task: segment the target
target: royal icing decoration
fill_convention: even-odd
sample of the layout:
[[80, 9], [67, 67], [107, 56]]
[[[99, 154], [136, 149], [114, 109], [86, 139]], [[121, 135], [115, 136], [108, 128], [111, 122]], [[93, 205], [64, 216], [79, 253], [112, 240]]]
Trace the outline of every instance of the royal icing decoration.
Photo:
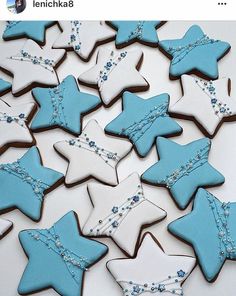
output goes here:
[[217, 62], [220, 58], [224, 56], [230, 48], [230, 44], [222, 41], [211, 38], [204, 34], [200, 27], [196, 25], [191, 26], [182, 39], [165, 40], [159, 42], [161, 48], [168, 54], [172, 57], [170, 68], [170, 75], [178, 77], [183, 74], [196, 70], [209, 77], [215, 80], [218, 76], [218, 67]]
[[124, 287], [123, 292], [125, 296], [135, 296], [140, 295], [147, 292], [155, 294], [164, 293], [168, 293], [168, 292], [174, 295], [179, 295], [183, 296], [183, 288], [179, 286], [179, 280], [187, 275], [183, 270], [178, 270], [175, 275], [170, 275], [166, 278], [160, 281], [156, 282], [140, 284], [132, 281], [118, 280], [117, 282]]
[[44, 195], [44, 191], [50, 187], [47, 183], [45, 183], [41, 180], [40, 179], [36, 179], [30, 175], [27, 171], [21, 164], [19, 160], [17, 161], [12, 163], [4, 164], [0, 164], [0, 170], [1, 170], [8, 173], [20, 179], [24, 182], [28, 184], [32, 189], [35, 195], [35, 197], [41, 201], [42, 201], [43, 195]]
[[61, 49], [43, 49], [36, 43], [29, 39], [24, 44], [23, 48], [17, 50], [15, 54], [7, 56], [6, 58], [0, 61], [0, 66], [4, 69], [8, 71], [13, 74], [12, 91], [14, 95], [18, 96], [21, 92], [26, 90], [34, 84], [32, 83], [36, 83], [48, 85], [57, 85], [58, 81], [57, 76], [55, 70], [56, 65], [61, 61], [64, 56], [65, 51]]
[[54, 253], [60, 257], [63, 261], [72, 277], [79, 286], [80, 282], [80, 277], [81, 271], [79, 270], [87, 271], [90, 264], [89, 260], [81, 255], [77, 254], [68, 248], [66, 247], [66, 243], [65, 241], [65, 246], [61, 241], [60, 235], [56, 232], [56, 226], [52, 226], [50, 229], [44, 230], [45, 229], [39, 230], [30, 230], [28, 231], [28, 235], [37, 242], [38, 242], [44, 245], [50, 251]]
[[86, 72], [80, 75], [79, 80], [83, 83], [91, 85], [95, 85], [98, 87], [101, 98], [105, 105], [109, 105], [114, 100], [123, 93], [124, 90], [135, 87], [136, 90], [143, 90], [148, 88], [148, 84], [144, 78], [140, 74], [136, 69], [142, 57], [142, 53], [141, 49], [136, 49], [129, 51], [116, 51], [109, 49], [101, 48], [98, 53], [97, 62], [95, 66]]
[[217, 128], [224, 118], [231, 116], [236, 114], [236, 101], [229, 96], [228, 86], [230, 81], [228, 78], [224, 78], [212, 81], [207, 81], [188, 75], [182, 75], [181, 80], [183, 88], [183, 97], [179, 99], [176, 103], [170, 106], [169, 110], [173, 115], [176, 113], [187, 117], [188, 120], [190, 115], [192, 117], [202, 126], [204, 132], [211, 136], [211, 137], [215, 135]]
[[96, 96], [89, 94], [81, 92], [78, 87], [77, 83], [75, 79], [72, 75], [68, 75], [56, 88], [34, 88], [32, 92], [34, 97], [40, 105], [40, 109], [34, 118], [30, 127], [34, 130], [57, 126], [67, 130], [68, 131], [77, 134], [81, 132], [81, 119], [84, 113], [87, 113], [91, 111], [101, 103], [100, 99]]
[[140, 41], [148, 45], [157, 45], [159, 40], [158, 39], [156, 28], [162, 23], [159, 21], [146, 21], [140, 20], [138, 21], [113, 21], [112, 20], [111, 25], [117, 29], [116, 41], [116, 45], [121, 46], [126, 46], [128, 42], [129, 43], [131, 42]]
[[88, 21], [75, 20], [71, 21], [60, 21], [59, 24], [62, 30], [62, 32], [57, 39], [53, 45], [54, 48], [72, 48], [75, 52], [77, 54], [84, 60], [88, 60], [93, 52], [97, 44], [107, 42], [112, 39], [115, 35], [115, 33], [105, 22], [101, 21]]
[[32, 147], [18, 160], [12, 163], [2, 164], [0, 166], [0, 180], [1, 184], [0, 197], [0, 211], [8, 209], [17, 208], [30, 218], [38, 221], [41, 216], [41, 210], [44, 194], [45, 196], [45, 190], [47, 190], [63, 177], [61, 173], [42, 166], [39, 153], [36, 147]]
[[14, 38], [15, 39], [26, 37], [40, 43], [44, 43], [45, 39], [45, 34], [46, 28], [52, 25], [57, 22], [51, 21], [8, 21], [7, 20], [5, 29], [3, 33], [3, 39], [6, 40]]
[[[166, 214], [164, 210], [161, 209], [146, 198], [143, 191], [138, 173], [134, 173], [127, 178], [115, 187], [106, 186], [101, 184], [97, 184], [93, 183], [88, 185], [88, 190], [92, 203], [94, 207], [83, 228], [83, 232], [85, 235], [94, 237], [107, 236], [111, 237], [123, 251], [127, 253], [131, 256], [134, 254], [136, 244], [141, 228], [147, 225], [158, 221], [165, 218]], [[129, 240], [124, 239], [129, 236]]]
[[97, 80], [99, 91], [101, 91], [103, 87], [103, 86], [107, 81], [109, 79], [109, 75], [111, 75], [112, 71], [116, 68], [121, 61], [127, 56], [127, 52], [122, 52], [116, 55], [114, 55], [114, 51], [111, 51], [110, 56], [110, 57], [106, 63], [105, 64], [103, 68], [100, 72]]
[[192, 212], [176, 220], [168, 225], [168, 229], [177, 237], [191, 244], [196, 254], [203, 273], [206, 279], [211, 282], [216, 279], [226, 259], [236, 260], [236, 247], [235, 243], [236, 239], [235, 223], [236, 211], [236, 202], [220, 202], [217, 198], [207, 191], [201, 188], [196, 193]]
[[77, 182], [80, 182], [89, 177], [93, 177], [106, 183], [113, 185], [117, 184], [116, 168], [118, 163], [123, 157], [127, 155], [131, 148], [131, 144], [125, 140], [118, 139], [105, 135], [104, 131], [95, 120], [91, 120], [85, 127], [79, 137], [59, 142], [54, 144], [54, 148], [62, 155], [68, 159], [69, 163], [65, 181], [67, 185], [71, 185]]
[[53, 60], [47, 59], [49, 58], [44, 59], [43, 57], [39, 57], [27, 52], [23, 50], [21, 50], [19, 55], [15, 56], [10, 56], [9, 59], [16, 60], [16, 61], [29, 62], [33, 64], [34, 65], [38, 65], [51, 72], [54, 73], [55, 61]]
[[136, 296], [149, 294], [154, 295], [170, 294], [183, 296], [184, 294], [182, 284], [187, 278], [193, 269], [196, 261], [194, 257], [166, 255], [158, 245], [153, 236], [149, 233], [145, 233], [138, 251], [136, 258], [127, 260], [115, 259], [108, 262], [107, 265], [108, 269], [111, 273], [123, 291], [123, 296]]
[[183, 164], [178, 168], [176, 169], [164, 179], [160, 182], [166, 184], [166, 188], [171, 188], [182, 178], [189, 175], [190, 174], [201, 166], [202, 166], [207, 163], [208, 159], [208, 155], [210, 147], [210, 142], [207, 142], [205, 146], [196, 152], [196, 154], [191, 157], [187, 162]]
[[30, 117], [35, 107], [35, 103], [26, 103], [15, 105], [11, 107], [3, 101], [0, 101], [0, 152], [1, 150], [5, 151], [8, 147], [13, 146], [18, 142], [27, 146], [34, 143], [34, 141], [29, 130], [27, 125], [28, 123], [28, 117]]
[[138, 153], [142, 156], [146, 156], [150, 150], [156, 137], [162, 135], [169, 135], [179, 133], [182, 131], [181, 127], [172, 119], [168, 116], [169, 95], [163, 94], [147, 99], [143, 99], [130, 92], [125, 92], [123, 96], [123, 111], [105, 127], [105, 130], [110, 133], [120, 136], [127, 136], [136, 148]]
[[210, 148], [210, 139], [205, 138], [192, 142], [186, 145], [180, 145], [170, 140], [160, 137], [157, 140], [157, 149], [160, 159], [157, 163], [152, 166], [142, 175], [142, 179], [150, 183], [164, 185], [169, 189], [171, 194], [175, 201], [181, 209], [185, 209], [198, 187], [203, 186], [212, 186], [223, 183], [225, 179], [222, 174], [221, 174], [209, 164], [208, 159]]
[[83, 237], [78, 230], [78, 223], [74, 212], [70, 211], [64, 216], [49, 229], [44, 229], [24, 230], [20, 232], [19, 237], [23, 249], [26, 250], [29, 262], [22, 276], [18, 289], [19, 294], [33, 293], [46, 288], [52, 288], [61, 295], [65, 295], [72, 296], [80, 294], [83, 283], [84, 272], [86, 272], [90, 266], [94, 264], [102, 258], [106, 254], [108, 249], [106, 245], [100, 243]]
[[97, 225], [91, 229], [90, 230], [91, 235], [96, 235], [94, 236], [103, 235], [110, 235], [115, 233], [119, 226], [124, 220], [127, 215], [136, 207], [140, 205], [145, 199], [141, 185], [138, 185], [138, 188], [136, 192], [132, 196], [127, 198], [121, 205], [114, 205], [111, 209], [109, 214], [103, 219], [99, 220]]
[[67, 142], [69, 145], [77, 147], [81, 149], [84, 149], [91, 152], [95, 153], [104, 160], [104, 162], [113, 168], [115, 168], [115, 167], [117, 163], [120, 159], [116, 152], [113, 152], [106, 149], [102, 147], [99, 147], [94, 140], [90, 138], [88, 134], [84, 133], [82, 133], [78, 138], [72, 139], [67, 141]]

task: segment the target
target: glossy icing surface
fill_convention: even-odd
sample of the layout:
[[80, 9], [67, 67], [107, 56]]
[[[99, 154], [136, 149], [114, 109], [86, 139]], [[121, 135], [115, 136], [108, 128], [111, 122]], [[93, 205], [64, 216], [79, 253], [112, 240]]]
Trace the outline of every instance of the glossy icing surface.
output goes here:
[[236, 259], [236, 244], [235, 246], [236, 232], [235, 222], [236, 216], [236, 203], [234, 202], [224, 203], [220, 202], [217, 198], [204, 189], [199, 189], [196, 195], [192, 212], [176, 220], [168, 225], [168, 229], [176, 236], [190, 243], [193, 247], [197, 255], [200, 265], [205, 277], [209, 281], [213, 281], [220, 271], [224, 263], [225, 259]]
[[[29, 260], [19, 284], [18, 291], [21, 294], [32, 293], [46, 288], [51, 287], [61, 295], [74, 296], [78, 296], [82, 295], [82, 286], [84, 273], [88, 267], [92, 265], [100, 259], [108, 250], [107, 246], [98, 242], [82, 237], [78, 228], [77, 220], [73, 211], [71, 211], [64, 216], [49, 229], [44, 229], [24, 230], [20, 232], [19, 237], [22, 246]], [[83, 268], [85, 263], [86, 269]]]
[[116, 41], [116, 45], [119, 45], [131, 42], [136, 40], [140, 41], [139, 40], [152, 45], [157, 45], [159, 40], [158, 38], [156, 29], [159, 24], [160, 26], [161, 21], [112, 21], [111, 23], [117, 30]]
[[208, 138], [204, 138], [189, 143], [185, 145], [181, 145], [165, 138], [159, 137], [157, 140], [157, 149], [160, 159], [157, 163], [152, 166], [142, 175], [142, 179], [153, 184], [158, 184], [166, 186], [169, 190], [174, 200], [181, 209], [184, 209], [189, 203], [193, 195], [198, 188], [202, 186], [212, 186], [223, 183], [225, 179], [223, 175], [208, 163], [208, 156], [210, 149], [211, 142]]
[[198, 25], [192, 25], [185, 34], [183, 38], [179, 39], [167, 40], [160, 41], [159, 43], [162, 49], [168, 54], [172, 57], [169, 71], [170, 75], [178, 77], [191, 71], [196, 70], [200, 72], [206, 76], [212, 79], [216, 79], [218, 76], [218, 66], [217, 62], [230, 48], [230, 44], [226, 42], [218, 40], [213, 39], [207, 36]]
[[138, 173], [134, 173], [124, 180], [115, 187], [106, 186], [101, 184], [88, 184], [88, 191], [94, 207], [87, 220], [83, 228], [83, 233], [88, 236], [109, 236], [116, 242], [119, 247], [131, 256], [134, 255], [135, 248], [141, 229], [144, 225], [151, 224], [166, 217], [166, 212], [154, 204], [145, 197]]
[[101, 48], [98, 53], [96, 65], [89, 70], [83, 73], [79, 76], [79, 80], [84, 83], [97, 86], [102, 100], [105, 105], [109, 104], [115, 99], [125, 90], [132, 88], [148, 88], [148, 83], [141, 75], [136, 68], [140, 62], [143, 54], [142, 50], [137, 48], [129, 51], [115, 51], [111, 49]]
[[41, 216], [41, 209], [44, 195], [44, 191], [54, 185], [57, 181], [63, 177], [63, 174], [51, 169], [42, 166], [39, 153], [36, 147], [34, 146], [27, 151], [18, 161], [11, 163], [0, 165], [0, 180], [1, 184], [0, 195], [0, 210], [6, 210], [15, 207], [19, 209], [23, 213], [30, 218], [34, 220], [39, 220]]
[[62, 59], [65, 53], [64, 49], [43, 49], [35, 42], [29, 39], [25, 43], [23, 47], [17, 49], [14, 55], [5, 58], [0, 60], [0, 66], [4, 69], [8, 71], [13, 74], [12, 91], [13, 94], [19, 94], [19, 92], [23, 91], [34, 83], [38, 83], [48, 85], [57, 85], [58, 81], [56, 73], [54, 68]]
[[123, 111], [105, 127], [105, 131], [114, 134], [128, 137], [135, 147], [141, 156], [146, 156], [154, 143], [157, 136], [162, 136], [174, 134], [181, 132], [182, 128], [172, 119], [169, 117], [168, 112], [169, 98], [168, 94], [161, 94], [148, 99], [143, 99], [129, 92], [125, 92], [123, 96]]
[[33, 89], [32, 93], [34, 97], [39, 104], [40, 105], [40, 109], [34, 118], [32, 122], [31, 127], [33, 130], [38, 129], [42, 129], [50, 127], [57, 126], [64, 128], [70, 132], [79, 134], [81, 131], [81, 117], [83, 113], [86, 113], [93, 109], [101, 103], [99, 97], [86, 93], [80, 92], [77, 83], [75, 79], [72, 75], [68, 75], [56, 88], [37, 88]]
[[123, 296], [151, 295], [184, 295], [182, 284], [188, 277], [195, 266], [196, 261], [194, 257], [167, 255], [158, 245], [150, 233], [145, 233], [141, 244], [138, 250], [137, 256], [133, 259], [115, 259], [108, 262], [106, 266], [123, 290]]
[[101, 181], [115, 186], [118, 182], [117, 179], [116, 168], [119, 161], [128, 154], [132, 146], [127, 140], [119, 139], [105, 135], [104, 130], [99, 125], [96, 120], [90, 120], [83, 130], [81, 134], [78, 138], [74, 138], [67, 140], [58, 142], [54, 144], [54, 148], [68, 160], [69, 164], [65, 179], [66, 184], [70, 185], [74, 183], [82, 181], [91, 176]]

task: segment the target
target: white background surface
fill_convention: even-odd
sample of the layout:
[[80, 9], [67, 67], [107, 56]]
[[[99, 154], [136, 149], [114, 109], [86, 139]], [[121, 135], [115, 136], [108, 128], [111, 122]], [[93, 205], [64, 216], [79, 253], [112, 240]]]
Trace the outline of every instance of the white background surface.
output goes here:
[[[45, 197], [42, 219], [38, 224], [33, 222], [17, 210], [0, 216], [14, 221], [14, 228], [0, 243], [0, 296], [12, 296], [17, 295], [17, 287], [24, 269], [27, 263], [27, 259], [18, 241], [18, 231], [29, 228], [42, 228], [49, 227], [69, 210], [75, 210], [79, 216], [82, 226], [92, 208], [86, 190], [86, 183], [69, 189], [62, 185]], [[236, 163], [236, 122], [234, 123], [224, 123], [212, 142], [212, 147], [210, 155], [210, 162], [225, 175], [226, 181], [224, 185], [209, 190], [223, 201], [236, 201], [235, 171]], [[144, 53], [144, 60], [140, 71], [150, 84], [150, 90], [139, 94], [146, 98], [166, 91], [171, 95], [171, 104], [181, 97], [181, 90], [179, 81], [170, 81], [168, 77], [169, 60], [157, 49], [142, 46]], [[165, 220], [149, 228], [159, 241], [167, 253], [193, 255], [192, 248], [181, 242], [168, 233], [166, 228], [168, 223], [190, 211], [192, 205], [185, 211], [178, 210], [165, 188], [160, 188], [144, 185], [144, 191], [148, 198], [167, 211], [168, 216]], [[207, 283], [198, 266], [184, 284], [184, 296], [217, 296], [221, 295], [234, 296], [236, 289], [236, 262], [228, 261], [224, 266], [216, 282], [212, 284]], [[109, 238], [100, 240], [109, 246], [109, 254], [86, 274], [84, 284], [84, 296], [122, 296], [122, 292], [105, 267], [105, 262], [112, 258], [123, 257], [122, 253]], [[230, 77], [232, 81], [232, 95], [236, 100], [236, 22], [194, 22], [201, 25], [204, 31], [212, 38], [228, 41], [232, 47], [230, 52], [219, 63], [220, 77]], [[65, 173], [67, 164], [53, 149], [53, 143], [71, 136], [59, 129], [35, 134], [36, 140], [41, 153], [44, 165]], [[121, 181], [134, 171], [142, 173], [158, 159], [154, 148], [145, 159], [140, 159], [133, 150], [118, 166], [118, 175]], [[90, 68], [95, 62], [96, 52], [89, 63], [84, 63], [71, 51], [58, 70], [60, 81], [70, 73], [77, 77], [84, 71]], [[180, 38], [193, 22], [168, 22], [158, 30], [160, 40], [168, 38]], [[84, 118], [84, 125], [91, 118], [96, 118], [103, 127], [121, 112], [121, 99], [109, 109], [101, 108]], [[184, 130], [182, 135], [174, 138], [179, 143], [184, 143], [204, 137], [192, 121], [177, 120]], [[4, 42], [0, 40], [0, 54], [1, 58], [15, 53], [15, 49], [23, 44], [24, 40]], [[27, 149], [17, 149], [13, 148], [6, 151], [0, 158], [0, 162], [11, 162], [25, 153]], [[8, 93], [4, 98], [9, 104], [32, 101], [31, 93], [15, 99]], [[60, 32], [57, 25], [47, 30], [47, 46], [51, 46]], [[48, 290], [35, 295], [58, 295], [52, 290]], [[95, 90], [80, 86], [81, 90], [96, 94]], [[0, 25], [0, 36], [5, 25], [2, 21]], [[0, 72], [2, 78], [12, 79]], [[114, 43], [110, 43], [103, 46], [112, 47]]]

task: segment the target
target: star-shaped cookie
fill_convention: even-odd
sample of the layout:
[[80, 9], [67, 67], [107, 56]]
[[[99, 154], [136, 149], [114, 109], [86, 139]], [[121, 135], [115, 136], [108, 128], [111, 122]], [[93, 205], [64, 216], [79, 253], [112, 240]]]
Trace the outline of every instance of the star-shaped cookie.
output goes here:
[[218, 40], [213, 39], [207, 36], [198, 25], [192, 25], [188, 30], [182, 39], [165, 40], [159, 42], [160, 47], [164, 50], [167, 55], [171, 57], [170, 72], [170, 76], [174, 77], [178, 77], [182, 75], [193, 71], [197, 71], [209, 78], [214, 79], [218, 78], [218, 68], [217, 61], [223, 57], [230, 49], [230, 44], [226, 42]]
[[145, 233], [140, 244], [137, 255], [134, 259], [115, 259], [108, 262], [107, 267], [123, 291], [123, 296], [134, 296], [150, 294], [161, 295], [162, 293], [165, 295], [184, 295], [182, 285], [183, 283], [188, 277], [194, 268], [196, 262], [195, 258], [181, 255], [166, 255], [155, 238], [151, 233]]
[[182, 129], [174, 120], [170, 118], [168, 114], [169, 98], [169, 94], [163, 94], [152, 97], [148, 99], [143, 99], [130, 92], [125, 92], [123, 96], [123, 111], [104, 128], [106, 132], [120, 136], [128, 137], [135, 147], [138, 153], [141, 157], [145, 157], [148, 153], [154, 143], [157, 136], [162, 136], [175, 135], [181, 133]]
[[13, 225], [14, 224], [10, 221], [5, 219], [0, 218], [0, 240], [12, 229]]
[[13, 75], [12, 92], [15, 96], [18, 96], [25, 92], [29, 90], [36, 85], [58, 85], [58, 80], [57, 75], [55, 69], [62, 60], [65, 55], [65, 50], [61, 49], [43, 49], [35, 42], [29, 39], [25, 43], [23, 47], [18, 49], [14, 55], [6, 57], [0, 61], [0, 67], [4, 70]]
[[65, 182], [67, 186], [72, 186], [78, 183], [82, 182], [91, 177], [95, 178], [103, 182], [111, 185], [115, 185], [118, 183], [116, 169], [118, 162], [128, 154], [132, 147], [132, 146], [127, 140], [119, 139], [105, 135], [104, 130], [99, 125], [96, 120], [90, 120], [78, 137], [63, 141], [58, 142], [54, 144], [55, 150], [69, 161], [68, 169], [66, 173]]
[[198, 187], [218, 185], [223, 183], [225, 179], [223, 175], [208, 163], [208, 156], [210, 151], [211, 143], [208, 138], [203, 138], [184, 145], [181, 145], [165, 138], [159, 137], [157, 140], [157, 150], [160, 160], [143, 173], [142, 180], [157, 185], [162, 185], [168, 188], [174, 200], [180, 209], [185, 209], [188, 205], [193, 195], [198, 188]]
[[168, 225], [168, 230], [174, 235], [192, 245], [197, 256], [200, 266], [205, 277], [209, 281], [215, 281], [226, 259], [236, 260], [236, 229], [235, 225], [236, 221], [236, 202], [220, 202], [217, 198], [207, 191], [200, 188], [196, 195], [192, 212], [176, 220]]
[[227, 117], [232, 116], [236, 114], [236, 99], [229, 97], [229, 89], [230, 79], [226, 78], [216, 80], [212, 81], [204, 81], [201, 79], [187, 75], [182, 75], [181, 79], [183, 90], [184, 95], [173, 105], [169, 107], [169, 111], [174, 115], [181, 116], [186, 116], [188, 120], [188, 118], [194, 118], [201, 126], [204, 130], [205, 134], [211, 137], [213, 137], [223, 121]]
[[42, 206], [44, 195], [59, 185], [63, 178], [63, 174], [51, 169], [47, 168], [42, 165], [38, 149], [34, 146], [27, 151], [21, 158], [14, 162], [10, 163], [4, 163], [0, 164], [0, 181], [1, 185], [0, 192], [0, 211], [3, 212], [12, 210], [16, 208], [20, 210], [24, 214], [33, 220], [38, 222], [41, 217]]
[[32, 117], [35, 112], [36, 108], [35, 104], [31, 102], [27, 103], [18, 104], [11, 107], [7, 104], [4, 101], [0, 100], [0, 154], [4, 152], [8, 147], [29, 147], [35, 144], [35, 140], [32, 135], [27, 125], [30, 121]]
[[71, 211], [64, 216], [49, 229], [42, 229], [24, 230], [19, 233], [20, 242], [29, 260], [18, 287], [18, 292], [22, 295], [39, 291], [44, 289], [53, 288], [59, 295], [74, 296], [81, 296], [83, 287], [83, 279], [86, 271], [106, 254], [108, 250], [107, 246], [99, 242], [88, 239], [82, 236], [79, 227], [75, 212]]
[[145, 90], [149, 88], [149, 84], [140, 74], [137, 69], [140, 66], [143, 54], [142, 50], [138, 48], [128, 51], [118, 51], [110, 49], [105, 48], [101, 48], [98, 53], [96, 65], [89, 70], [81, 74], [79, 77], [80, 82], [87, 85], [97, 87], [101, 97], [103, 103], [107, 106], [111, 105], [125, 90], [133, 90], [137, 91], [141, 90]]
[[21, 38], [26, 37], [34, 40], [40, 44], [43, 45], [45, 42], [45, 30], [50, 26], [51, 26], [57, 22], [54, 21], [7, 21], [7, 23], [4, 31], [2, 36], [4, 40], [9, 40]]
[[34, 118], [31, 125], [31, 129], [34, 131], [38, 131], [54, 127], [60, 127], [71, 133], [78, 135], [81, 131], [81, 126], [82, 116], [88, 113], [93, 111], [101, 102], [99, 97], [86, 93], [80, 91], [75, 78], [71, 75], [68, 75], [57, 87], [51, 88], [35, 88], [31, 91], [34, 97], [40, 106], [40, 108], [38, 112]]
[[107, 236], [112, 238], [117, 245], [129, 256], [134, 256], [141, 230], [148, 225], [156, 223], [166, 217], [166, 212], [154, 204], [145, 197], [138, 173], [134, 173], [114, 187], [108, 186], [97, 183], [92, 183], [88, 184], [88, 190], [92, 203], [94, 207], [87, 220], [83, 228], [83, 232], [86, 236], [99, 237]]
[[157, 46], [157, 45], [159, 41], [157, 33], [157, 28], [161, 25], [161, 21], [144, 21], [140, 20], [142, 21], [111, 21], [110, 23], [117, 31], [116, 40], [115, 42], [118, 47], [123, 47], [128, 45], [136, 41], [152, 46]]
[[7, 81], [3, 80], [5, 79], [0, 78], [0, 96], [2, 96], [11, 90], [12, 84]]
[[110, 41], [115, 37], [115, 33], [110, 27], [106, 25], [104, 21], [82, 21], [76, 20], [74, 21], [60, 21], [59, 24], [62, 30], [62, 32], [56, 40], [54, 44], [53, 43], [53, 48], [59, 48], [72, 49], [77, 54], [78, 54], [81, 59], [88, 61], [93, 53], [96, 46], [103, 43]]

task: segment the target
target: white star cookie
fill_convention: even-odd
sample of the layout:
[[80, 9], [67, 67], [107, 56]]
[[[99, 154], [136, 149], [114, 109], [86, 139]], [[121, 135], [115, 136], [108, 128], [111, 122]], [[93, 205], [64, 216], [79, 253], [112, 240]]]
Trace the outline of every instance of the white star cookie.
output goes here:
[[230, 79], [226, 78], [216, 80], [212, 81], [205, 81], [193, 76], [187, 75], [182, 75], [181, 78], [183, 89], [184, 94], [182, 98], [178, 100], [175, 104], [169, 107], [169, 111], [172, 113], [176, 113], [185, 116], [190, 116], [194, 118], [203, 128], [207, 134], [207, 135], [212, 137], [216, 133], [217, 129], [224, 118], [229, 117], [236, 114], [236, 100], [229, 96], [229, 87]]
[[161, 295], [162, 293], [165, 295], [184, 295], [182, 285], [189, 275], [195, 266], [196, 262], [195, 258], [186, 256], [177, 256], [165, 254], [154, 237], [149, 233], [145, 233], [138, 251], [136, 259], [118, 259], [112, 260], [107, 263], [107, 267], [117, 282], [123, 290], [123, 296], [137, 296], [142, 294], [147, 295]]
[[13, 224], [11, 221], [0, 218], [0, 239], [12, 228]]
[[32, 116], [35, 111], [36, 106], [33, 102], [20, 104], [11, 107], [7, 104], [4, 101], [0, 100], [0, 154], [5, 151], [8, 147], [15, 146], [29, 147], [33, 145], [35, 141], [32, 136], [28, 128], [27, 124], [29, 120]]
[[98, 89], [102, 100], [105, 105], [110, 105], [115, 100], [126, 90], [131, 90], [135, 89], [135, 91], [144, 90], [148, 89], [149, 85], [147, 81], [141, 75], [138, 71], [137, 68], [141, 62], [143, 54], [142, 50], [138, 48], [128, 51], [120, 51], [109, 49], [101, 48], [98, 53], [96, 65], [89, 70], [81, 74], [79, 77], [80, 82], [92, 86], [96, 86]]
[[54, 144], [55, 150], [69, 161], [69, 164], [66, 175], [65, 180], [66, 185], [71, 186], [76, 183], [81, 182], [91, 177], [93, 177], [101, 181], [111, 185], [116, 185], [118, 182], [116, 168], [119, 161], [128, 154], [132, 147], [131, 143], [124, 139], [119, 139], [106, 135], [103, 130], [99, 125], [96, 120], [91, 120], [85, 127], [80, 135], [76, 138], [72, 138], [68, 140], [58, 142]]
[[58, 38], [53, 45], [53, 48], [58, 48], [73, 49], [82, 59], [87, 61], [90, 57], [95, 49], [96, 45], [103, 43], [112, 39], [115, 35], [114, 30], [109, 27], [104, 21], [81, 21], [78, 20], [74, 21], [60, 21], [59, 24], [62, 30], [62, 32]]
[[15, 96], [19, 96], [22, 92], [26, 92], [28, 88], [32, 88], [34, 83], [41, 85], [48, 85], [53, 86], [58, 84], [58, 80], [55, 68], [65, 55], [65, 49], [43, 49], [35, 42], [29, 39], [25, 43], [23, 47], [18, 49], [15, 54], [7, 57], [0, 61], [0, 67], [9, 72], [14, 76], [12, 86], [12, 92]]
[[90, 214], [83, 228], [83, 233], [88, 236], [97, 237], [110, 236], [114, 241], [124, 252], [130, 256], [134, 255], [141, 229], [145, 226], [158, 222], [166, 217], [166, 212], [154, 204], [145, 197], [138, 173], [134, 173], [115, 187], [108, 186], [96, 183], [90, 183], [88, 186], [88, 191], [94, 208]]

